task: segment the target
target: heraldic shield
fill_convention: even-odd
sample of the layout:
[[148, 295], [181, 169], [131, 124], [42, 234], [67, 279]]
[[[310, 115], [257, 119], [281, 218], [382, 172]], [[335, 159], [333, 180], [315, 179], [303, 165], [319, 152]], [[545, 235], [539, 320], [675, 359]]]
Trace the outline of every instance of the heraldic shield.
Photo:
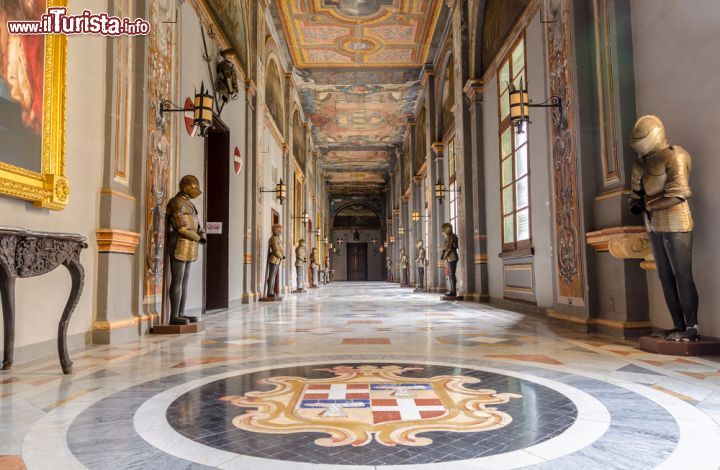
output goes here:
[[436, 431], [470, 433], [500, 429], [513, 421], [510, 415], [493, 407], [523, 397], [514, 393], [499, 393], [490, 389], [472, 389], [465, 386], [481, 383], [479, 379], [466, 376], [437, 376], [429, 378], [402, 377], [402, 373], [423, 369], [394, 366], [343, 366], [315, 370], [334, 373], [336, 377], [328, 379], [312, 379], [285, 376], [266, 378], [261, 383], [275, 386], [274, 390], [263, 392], [249, 392], [242, 396], [227, 396], [220, 399], [249, 410], [233, 419], [233, 424], [243, 430], [261, 433], [281, 434], [317, 432], [329, 435], [314, 441], [317, 445], [326, 447], [347, 446], [363, 446], [375, 440], [384, 445], [427, 446], [433, 441], [418, 434]]

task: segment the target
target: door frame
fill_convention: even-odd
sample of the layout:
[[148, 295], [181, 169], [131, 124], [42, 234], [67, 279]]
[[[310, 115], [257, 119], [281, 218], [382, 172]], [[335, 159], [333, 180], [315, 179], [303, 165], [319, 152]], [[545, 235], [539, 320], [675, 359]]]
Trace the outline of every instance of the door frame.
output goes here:
[[[204, 186], [203, 188], [205, 197], [203, 199], [203, 229], [207, 223], [208, 211], [208, 177], [209, 139], [209, 134], [204, 140]], [[203, 281], [202, 290], [202, 304], [201, 308], [202, 315], [206, 315], [207, 295], [207, 263], [208, 259], [206, 246], [204, 251], [203, 262], [203, 272], [202, 277]], [[214, 115], [213, 120], [213, 128], [218, 129], [222, 133], [228, 133], [228, 156], [227, 165], [228, 179], [229, 181], [230, 169], [229, 165], [230, 163], [230, 129], [218, 116]], [[223, 232], [225, 234], [229, 228], [229, 219], [226, 226], [226, 221], [224, 221]], [[228, 300], [229, 300], [229, 283], [226, 287]], [[229, 256], [227, 268], [229, 277]]]

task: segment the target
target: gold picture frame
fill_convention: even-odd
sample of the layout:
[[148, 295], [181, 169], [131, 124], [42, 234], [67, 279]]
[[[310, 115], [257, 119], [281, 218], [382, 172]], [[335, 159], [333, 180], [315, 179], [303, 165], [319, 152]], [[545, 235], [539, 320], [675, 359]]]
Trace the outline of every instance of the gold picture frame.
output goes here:
[[[62, 35], [46, 35], [45, 39], [44, 60], [43, 104], [41, 158], [41, 171], [37, 172], [0, 161], [0, 194], [30, 201], [37, 206], [54, 210], [63, 210], [69, 202], [69, 185], [65, 175], [65, 121], [66, 93], [67, 37]], [[47, 0], [47, 7], [67, 7], [68, 0]]]

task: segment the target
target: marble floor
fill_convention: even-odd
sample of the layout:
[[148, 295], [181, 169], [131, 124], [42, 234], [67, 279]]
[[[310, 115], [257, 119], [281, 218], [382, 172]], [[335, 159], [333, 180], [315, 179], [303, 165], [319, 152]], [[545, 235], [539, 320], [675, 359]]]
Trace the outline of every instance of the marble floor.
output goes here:
[[150, 336], [113, 346], [94, 346], [72, 353], [75, 373], [63, 377], [55, 357], [0, 372], [0, 469], [160, 469], [215, 468], [253, 470], [336, 469], [477, 469], [524, 468], [571, 469], [718, 468], [720, 464], [720, 362], [711, 358], [688, 358], [648, 355], [631, 343], [575, 333], [549, 324], [543, 319], [480, 304], [440, 302], [438, 294], [418, 294], [386, 283], [338, 283], [275, 303], [244, 306], [207, 316], [203, 333], [186, 336]]

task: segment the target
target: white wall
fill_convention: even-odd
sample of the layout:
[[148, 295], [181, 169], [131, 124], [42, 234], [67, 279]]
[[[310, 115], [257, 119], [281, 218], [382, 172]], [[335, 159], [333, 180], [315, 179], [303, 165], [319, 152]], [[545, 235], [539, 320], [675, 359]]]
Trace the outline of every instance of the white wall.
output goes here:
[[[68, 40], [66, 130], [66, 173], [70, 186], [70, 204], [62, 211], [51, 211], [34, 207], [29, 203], [4, 196], [0, 196], [0, 225], [15, 226], [34, 230], [79, 233], [88, 238], [89, 249], [83, 251], [81, 258], [86, 273], [84, 289], [68, 329], [68, 336], [89, 332], [93, 320], [96, 292], [95, 281], [98, 255], [95, 237], [98, 216], [104, 148], [106, 81], [106, 38], [91, 36], [71, 36]], [[70, 291], [70, 278], [65, 268], [60, 267], [51, 273], [36, 278], [18, 279], [16, 283], [16, 347], [47, 341], [54, 341], [57, 334], [57, 325]], [[107, 2], [95, 0], [75, 0], [70, 3], [70, 14], [78, 14], [87, 9], [98, 11], [107, 10]]]
[[[694, 157], [691, 178], [693, 196], [690, 201], [695, 221], [694, 272], [700, 297], [700, 332], [720, 337], [720, 318], [717, 314], [717, 306], [720, 302], [720, 254], [717, 231], [720, 218], [720, 161], [718, 154], [720, 147], [720, 117], [712, 103], [717, 101], [717, 91], [720, 87], [720, 35], [717, 30], [720, 23], [720, 3], [716, 0], [653, 0], [651, 9], [646, 0], [631, 0], [637, 111], [638, 115], [655, 114], [663, 120], [670, 143], [682, 146]], [[658, 279], [650, 279], [649, 292], [651, 296], [651, 320], [658, 325], [669, 325], [668, 317]], [[657, 273], [652, 271], [647, 274], [654, 277]]]
[[[233, 161], [234, 148], [238, 147], [245, 158], [246, 119], [245, 91], [241, 90], [237, 100], [231, 101], [223, 108], [221, 119], [230, 129], [230, 155], [227, 163], [230, 169], [230, 213], [229, 226], [223, 229], [229, 230], [229, 301], [239, 300], [242, 295], [242, 280], [244, 264], [244, 202], [245, 194], [244, 173], [235, 176]], [[204, 52], [199, 20], [192, 6], [186, 2], [181, 7], [182, 34], [180, 68], [180, 92], [179, 105], [183, 104], [186, 97], [192, 97], [203, 81], [208, 88], [211, 84], [206, 64], [202, 59]], [[187, 135], [182, 119], [177, 119], [180, 138], [178, 161], [177, 180], [185, 174], [194, 174], [203, 182], [205, 173], [205, 139]], [[202, 308], [202, 298], [203, 266], [205, 250], [201, 249], [198, 261], [192, 265], [186, 310], [198, 309]], [[206, 221], [203, 213], [204, 195], [197, 198], [194, 202], [200, 214], [201, 220]], [[219, 47], [205, 33], [211, 55]]]

